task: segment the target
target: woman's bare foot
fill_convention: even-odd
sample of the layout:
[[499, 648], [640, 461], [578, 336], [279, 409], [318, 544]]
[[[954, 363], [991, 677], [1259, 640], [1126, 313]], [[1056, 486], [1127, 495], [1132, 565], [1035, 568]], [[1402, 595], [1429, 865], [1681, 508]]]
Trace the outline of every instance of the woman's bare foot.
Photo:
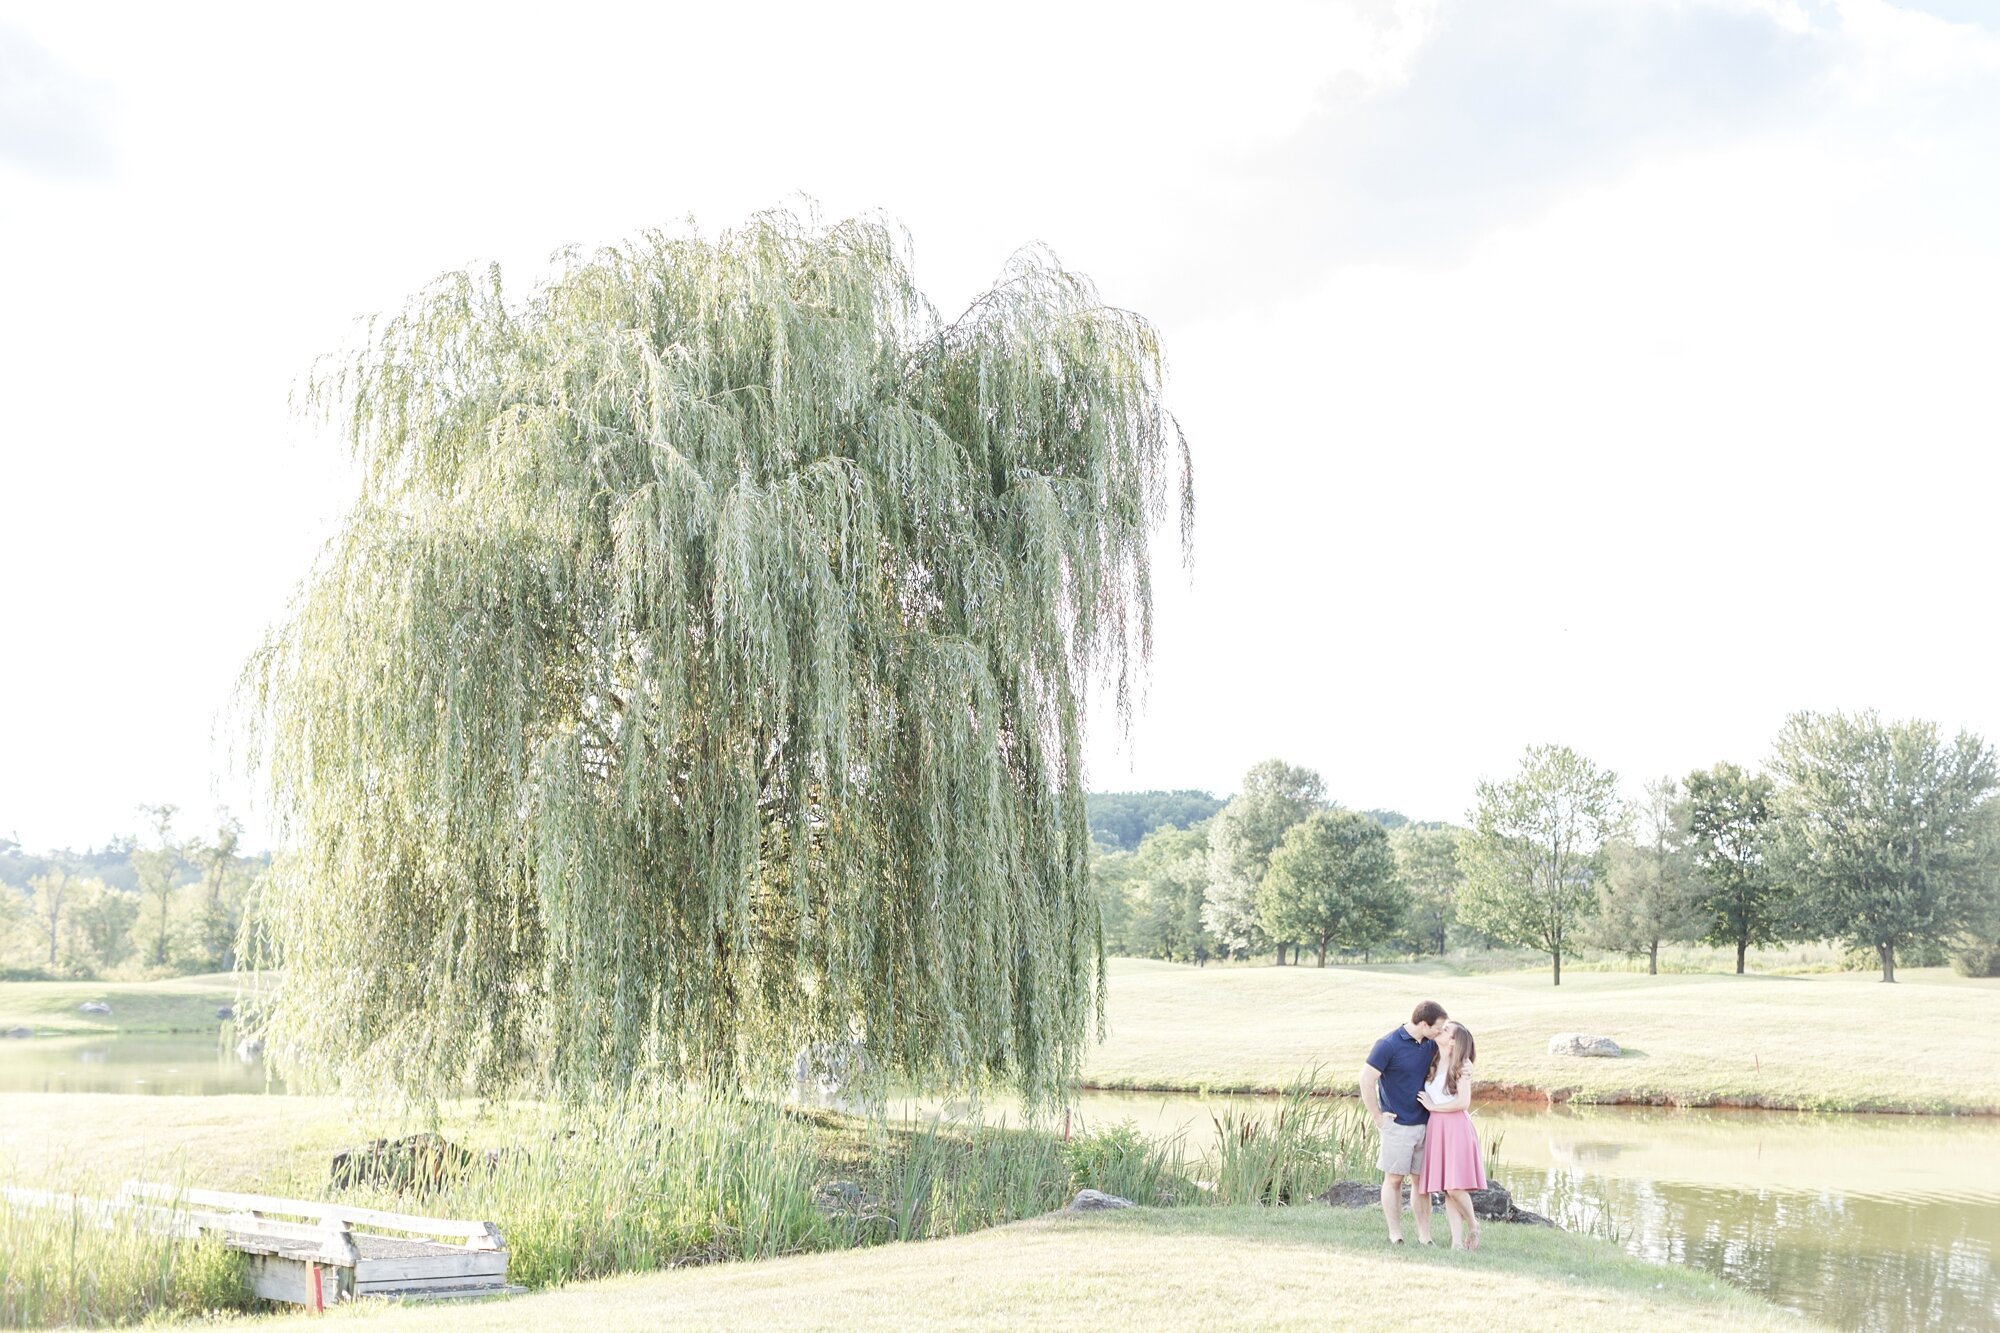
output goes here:
[[1481, 1228], [1475, 1216], [1471, 1223], [1468, 1242], [1466, 1246], [1467, 1250], [1476, 1250], [1480, 1247], [1481, 1233]]

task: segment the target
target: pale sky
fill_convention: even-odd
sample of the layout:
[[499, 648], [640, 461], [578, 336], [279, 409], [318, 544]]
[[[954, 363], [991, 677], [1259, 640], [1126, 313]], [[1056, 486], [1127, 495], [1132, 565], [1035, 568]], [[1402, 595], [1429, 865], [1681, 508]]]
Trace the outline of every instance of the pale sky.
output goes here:
[[1130, 743], [1094, 715], [1091, 786], [1235, 788], [1248, 765], [1273, 755], [1318, 768], [1338, 801], [1453, 819], [1532, 742], [1563, 741], [1622, 774], [1625, 787], [1727, 758], [1756, 765], [1791, 710], [1872, 707], [2000, 737], [1994, 562], [2000, 323], [2000, 6], [1977, 0], [1349, 0], [1345, 3], [465, 7], [0, 5], [0, 830], [39, 850], [139, 830], [139, 802], [175, 801], [195, 832], [221, 802], [257, 820], [218, 731], [236, 674], [351, 499], [340, 445], [292, 415], [287, 396], [309, 364], [444, 269], [497, 260], [523, 288], [555, 249], [693, 222], [708, 233], [805, 195], [830, 217], [877, 209], [911, 230], [920, 280], [941, 310], [960, 308], [1022, 243], [1038, 241], [1160, 326], [1172, 365], [1168, 392], [1194, 447], [1199, 512], [1191, 577], [1163, 538], [1155, 667]]

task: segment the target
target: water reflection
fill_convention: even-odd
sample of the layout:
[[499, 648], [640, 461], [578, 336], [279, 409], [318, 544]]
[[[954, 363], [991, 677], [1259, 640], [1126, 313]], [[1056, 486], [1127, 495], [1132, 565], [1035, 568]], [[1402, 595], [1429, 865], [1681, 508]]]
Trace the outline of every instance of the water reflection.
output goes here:
[[[1475, 1112], [1484, 1137], [1498, 1141], [1496, 1176], [1528, 1208], [1612, 1231], [1632, 1253], [1708, 1271], [1830, 1325], [1860, 1330], [2000, 1329], [2000, 1123], [1988, 1118], [1903, 1117], [1611, 1108], [1536, 1108], [1494, 1105]], [[1087, 1093], [1080, 1108], [1089, 1124], [1129, 1119], [1156, 1137], [1182, 1133], [1190, 1150], [1206, 1146], [1215, 1099]]]
[[213, 1037], [134, 1037], [12, 1039], [0, 1045], [0, 1092], [129, 1093], [163, 1095], [216, 1095], [283, 1091], [281, 1083], [268, 1077], [261, 1058], [241, 1059], [230, 1045]]

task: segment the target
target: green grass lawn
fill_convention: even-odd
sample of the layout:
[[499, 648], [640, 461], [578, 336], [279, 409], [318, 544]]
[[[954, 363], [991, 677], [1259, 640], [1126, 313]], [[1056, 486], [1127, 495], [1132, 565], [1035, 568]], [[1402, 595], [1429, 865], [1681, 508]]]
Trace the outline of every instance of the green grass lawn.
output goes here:
[[1559, 1330], [1816, 1327], [1704, 1275], [1632, 1260], [1610, 1244], [1543, 1229], [1488, 1224], [1484, 1248], [1475, 1253], [1386, 1246], [1379, 1215], [1315, 1207], [1156, 1210], [1040, 1219], [946, 1240], [625, 1277], [491, 1303], [447, 1306], [357, 1305], [342, 1316], [362, 1330], [532, 1329], [539, 1333], [678, 1327], [742, 1329], [803, 1328], [1379, 1328], [1481, 1327], [1498, 1318], [1518, 1327]]
[[[1405, 1018], [1418, 1000], [1436, 999], [1475, 1032], [1483, 1081], [1598, 1101], [1649, 1100], [1696, 1105], [1737, 1104], [1806, 1109], [2000, 1112], [2000, 986], [1960, 978], [1945, 969], [1909, 969], [1895, 985], [1856, 973], [1770, 976], [1569, 973], [1557, 989], [1545, 971], [1460, 976], [1438, 965], [1204, 968], [1116, 958], [1109, 966], [1108, 1040], [1086, 1061], [1086, 1082], [1106, 1088], [1248, 1090], [1275, 1088], [1316, 1067], [1329, 1088], [1352, 1091], [1370, 1043]], [[1560, 1058], [1545, 1053], [1548, 1037], [1569, 1030], [1609, 1036], [1626, 1049], [1621, 1060]]]
[[[38, 1036], [213, 1032], [222, 1026], [216, 1015], [218, 1007], [236, 1004], [240, 981], [230, 974], [214, 974], [148, 982], [0, 982], [0, 1030], [21, 1026], [33, 1028]], [[109, 1016], [82, 1013], [79, 1006], [92, 1000], [110, 1005]]]
[[332, 1152], [384, 1132], [397, 1121], [367, 1122], [337, 1099], [248, 1095], [183, 1097], [118, 1094], [0, 1093], [0, 1183], [61, 1186], [83, 1175], [98, 1187], [135, 1177], [188, 1183], [216, 1189], [282, 1193], [295, 1186], [324, 1191]]

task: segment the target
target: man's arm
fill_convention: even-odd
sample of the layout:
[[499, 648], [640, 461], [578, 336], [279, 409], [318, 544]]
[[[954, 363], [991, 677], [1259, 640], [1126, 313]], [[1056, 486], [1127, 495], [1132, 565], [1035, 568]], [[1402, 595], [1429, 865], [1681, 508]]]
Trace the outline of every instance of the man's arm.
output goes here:
[[1382, 1072], [1369, 1064], [1364, 1064], [1360, 1080], [1360, 1095], [1364, 1105], [1373, 1117], [1379, 1122], [1386, 1114], [1381, 1107], [1379, 1097], [1379, 1085]]

